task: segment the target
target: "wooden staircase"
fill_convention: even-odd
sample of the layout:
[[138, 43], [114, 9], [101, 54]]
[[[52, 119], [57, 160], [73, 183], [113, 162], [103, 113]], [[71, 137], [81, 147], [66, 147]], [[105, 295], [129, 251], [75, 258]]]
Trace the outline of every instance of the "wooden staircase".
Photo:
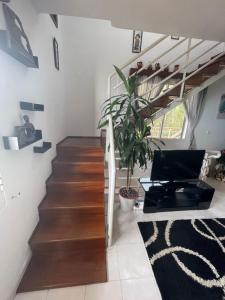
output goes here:
[[[197, 73], [185, 81], [184, 90], [184, 95], [187, 94], [195, 88], [202, 85], [205, 81], [212, 77], [216, 75], [225, 68], [225, 55], [224, 55], [215, 60]], [[171, 90], [168, 89], [167, 93], [166, 90], [164, 95], [155, 100], [153, 99], [151, 103], [147, 106], [143, 108], [139, 111], [143, 118], [148, 118], [153, 115], [160, 110], [167, 107], [175, 100], [180, 97], [181, 85], [180, 85]], [[160, 65], [161, 64], [157, 63], [154, 68], [151, 66], [140, 71], [137, 76], [145, 76], [149, 77], [155, 73], [157, 69], [160, 69]], [[156, 75], [160, 77], [160, 81], [166, 78], [171, 75], [175, 71], [169, 71], [167, 67]], [[183, 73], [176, 73], [171, 79], [183, 80]], [[137, 68], [131, 68], [129, 74], [131, 76], [140, 70]], [[199, 64], [198, 68], [200, 68], [205, 64]], [[187, 78], [192, 72], [186, 74]], [[216, 57], [211, 57], [211, 60], [215, 58]]]
[[44, 289], [55, 288], [101, 282], [107, 281], [106, 258], [106, 243], [105, 222], [104, 199], [104, 152], [99, 138], [71, 138], [69, 137], [57, 145], [57, 157], [53, 160], [52, 165], [53, 172], [51, 177], [47, 181], [47, 193], [39, 207], [40, 220], [29, 241], [32, 252], [32, 258], [18, 288], [18, 293]]

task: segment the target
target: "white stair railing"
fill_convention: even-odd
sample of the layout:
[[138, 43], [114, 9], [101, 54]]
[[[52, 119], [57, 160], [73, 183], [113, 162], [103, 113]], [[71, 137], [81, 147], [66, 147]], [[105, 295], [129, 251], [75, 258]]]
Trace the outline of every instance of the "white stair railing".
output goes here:
[[108, 124], [107, 130], [106, 147], [105, 151], [106, 153], [106, 159], [108, 163], [108, 214], [107, 223], [108, 229], [108, 244], [109, 248], [112, 244], [113, 228], [114, 204], [115, 200], [115, 188], [116, 176], [115, 155], [114, 141], [113, 126], [112, 119], [109, 115], [108, 119], [109, 123]]

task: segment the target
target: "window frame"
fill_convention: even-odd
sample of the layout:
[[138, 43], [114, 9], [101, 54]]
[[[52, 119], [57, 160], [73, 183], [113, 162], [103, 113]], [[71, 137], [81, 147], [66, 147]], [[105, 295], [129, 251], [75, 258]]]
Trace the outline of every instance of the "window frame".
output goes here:
[[[181, 103], [177, 105], [183, 105], [184, 109], [185, 116], [182, 129], [181, 136], [178, 138], [163, 138], [162, 136], [164, 123], [165, 121], [166, 114], [172, 110], [176, 108], [176, 106], [174, 106], [171, 110], [167, 110], [164, 114], [161, 115], [154, 119], [158, 119], [162, 117], [162, 120], [160, 128], [160, 133], [158, 137], [152, 137], [156, 139], [167, 140], [174, 140], [178, 141], [180, 140], [184, 140], [186, 137], [188, 126], [188, 119], [186, 109], [184, 104], [182, 103]], [[153, 121], [154, 123], [154, 120]]]

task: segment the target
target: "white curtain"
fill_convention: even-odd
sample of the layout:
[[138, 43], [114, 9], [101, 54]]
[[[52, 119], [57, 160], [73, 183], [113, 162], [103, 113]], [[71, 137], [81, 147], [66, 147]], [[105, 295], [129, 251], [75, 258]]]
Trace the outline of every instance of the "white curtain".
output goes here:
[[201, 118], [204, 108], [205, 104], [205, 100], [207, 92], [207, 88], [205, 89], [189, 99], [186, 100], [185, 103], [184, 103], [188, 118], [189, 123], [190, 135], [190, 140], [189, 149], [196, 149], [196, 145], [195, 130]]
[[[155, 86], [162, 80], [158, 75], [139, 85], [137, 89], [137, 93], [140, 97], [141, 96], [149, 90], [150, 90]], [[160, 95], [161, 92], [164, 85], [165, 84], [162, 84], [160, 85], [150, 92], [143, 96], [145, 99], [150, 101], [159, 95]], [[140, 76], [138, 80], [140, 83], [148, 77], [146, 76]]]

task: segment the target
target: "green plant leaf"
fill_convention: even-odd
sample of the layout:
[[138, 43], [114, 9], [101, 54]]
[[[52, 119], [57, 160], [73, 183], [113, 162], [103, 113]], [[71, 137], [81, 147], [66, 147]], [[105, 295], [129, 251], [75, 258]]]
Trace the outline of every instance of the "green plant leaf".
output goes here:
[[116, 66], [114, 64], [114, 67], [116, 71], [116, 72], [124, 84], [125, 87], [129, 95], [129, 85], [127, 80], [125, 76], [121, 70]]

